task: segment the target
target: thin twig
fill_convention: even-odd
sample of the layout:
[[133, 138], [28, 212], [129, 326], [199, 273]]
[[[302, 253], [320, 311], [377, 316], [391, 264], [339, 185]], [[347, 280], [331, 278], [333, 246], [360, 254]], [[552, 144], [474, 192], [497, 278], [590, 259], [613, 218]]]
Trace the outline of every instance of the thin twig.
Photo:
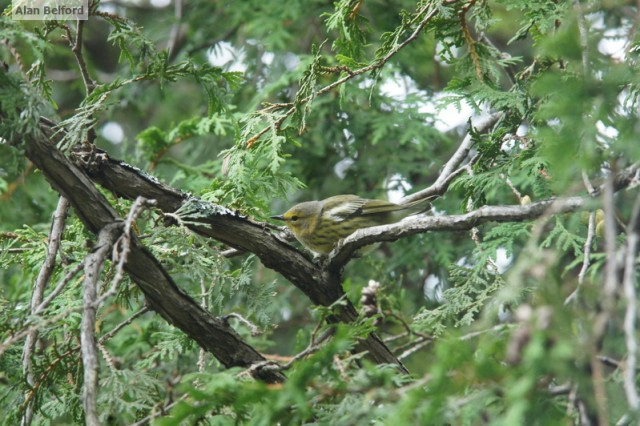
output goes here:
[[601, 364], [595, 355], [591, 357], [590, 363], [592, 374], [593, 389], [598, 417], [598, 424], [601, 426], [606, 426], [608, 423], [608, 414], [607, 397], [606, 393], [604, 372]]
[[204, 41], [204, 42], [191, 48], [187, 52], [187, 56], [191, 57], [199, 51], [205, 49], [211, 49], [215, 46], [222, 41], [228, 40], [230, 38], [241, 28], [241, 24], [237, 24], [225, 32], [214, 39]]
[[[64, 197], [60, 195], [56, 209], [53, 215], [52, 223], [48, 239], [49, 240], [46, 257], [40, 270], [33, 289], [30, 305], [31, 314], [36, 315], [39, 311], [39, 307], [42, 303], [45, 288], [49, 282], [53, 273], [55, 266], [55, 261], [60, 245], [70, 204], [68, 200]], [[38, 340], [38, 329], [33, 329], [28, 333], [24, 346], [22, 358], [25, 379], [30, 386], [34, 385], [35, 378], [33, 369], [32, 356]], [[24, 418], [24, 424], [30, 425], [33, 414], [32, 404], [26, 406]]]
[[[25, 399], [20, 409], [26, 409], [32, 402], [37, 392], [48, 376], [58, 364], [68, 356], [76, 352], [80, 349], [80, 346], [75, 346], [77, 347], [68, 350], [64, 353], [60, 355], [47, 366], [40, 376], [39, 379], [29, 391], [25, 397]], [[26, 419], [27, 418], [23, 418], [22, 424], [27, 426]]]
[[321, 348], [323, 342], [333, 335], [336, 331], [332, 328], [324, 331], [320, 336], [313, 340], [311, 344], [304, 350], [297, 354], [288, 362], [282, 366], [282, 370], [287, 370], [292, 367], [295, 362], [315, 352]]
[[462, 341], [471, 339], [483, 334], [490, 332], [500, 331], [504, 329], [509, 328], [513, 326], [512, 324], [499, 324], [489, 328], [476, 331], [466, 334], [458, 338]]
[[385, 344], [387, 344], [406, 337], [408, 337], [412, 334], [410, 332], [404, 331], [404, 332], [394, 335], [391, 336], [384, 339], [383, 340]]
[[476, 42], [471, 35], [467, 21], [466, 14], [471, 7], [475, 4], [475, 0], [471, 0], [462, 8], [458, 16], [460, 20], [461, 32], [468, 46], [468, 52], [475, 70], [476, 76], [481, 82], [484, 82], [484, 77], [482, 71], [482, 67], [480, 61], [480, 57], [478, 54], [475, 46]]
[[589, 31], [587, 25], [587, 20], [585, 16], [584, 9], [581, 4], [580, 0], [575, 1], [576, 7], [578, 26], [580, 38], [581, 51], [582, 55], [583, 75], [585, 79], [591, 78], [589, 74], [590, 70], [589, 63], [590, 63], [589, 54]]
[[317, 338], [313, 337], [307, 348], [290, 358], [288, 362], [284, 364], [280, 364], [272, 360], [266, 360], [252, 365], [247, 369], [239, 373], [237, 377], [248, 376], [254, 376], [253, 372], [260, 369], [264, 369], [281, 372], [290, 369], [295, 362], [317, 351], [322, 347], [322, 343], [334, 334], [336, 329], [331, 328], [326, 330]]
[[167, 46], [169, 57], [175, 57], [176, 53], [175, 51], [177, 44], [178, 38], [180, 34], [180, 28], [182, 21], [182, 14], [183, 4], [182, 0], [176, 0], [174, 6], [174, 13], [175, 21], [172, 25]]
[[555, 396], [571, 394], [575, 389], [575, 388], [570, 382], [559, 385], [551, 386], [550, 386], [548, 390], [548, 394], [552, 396]]
[[130, 324], [136, 319], [145, 313], [149, 311], [148, 306], [144, 306], [137, 311], [128, 318], [120, 323], [110, 331], [101, 336], [97, 343], [102, 344], [114, 336], [122, 329], [126, 326]]
[[[171, 408], [181, 401], [186, 400], [189, 394], [185, 394], [166, 405], [159, 406], [158, 410], [153, 412], [146, 417], [142, 419], [135, 423], [131, 424], [131, 426], [142, 426], [150, 423], [154, 419], [161, 416], [166, 414]], [[161, 403], [165, 404], [165, 402]]]
[[624, 414], [615, 424], [615, 426], [628, 426], [632, 424], [632, 420], [630, 416], [628, 414]]
[[[208, 310], [207, 295], [207, 289], [203, 278], [200, 280], [201, 300], [201, 307], [206, 310]], [[199, 351], [197, 364], [199, 372], [203, 372], [205, 369], [205, 359], [206, 351], [201, 347]]]
[[[83, 36], [85, 21], [83, 20], [76, 20], [76, 34], [74, 39], [71, 33], [71, 28], [66, 23], [61, 26], [66, 33], [71, 50], [76, 60], [84, 84], [86, 98], [95, 90], [96, 84], [90, 76], [82, 50]], [[95, 142], [96, 134], [94, 127], [89, 127], [87, 134], [87, 138], [86, 142], [91, 143]], [[86, 141], [75, 141], [75, 143], [85, 142]], [[101, 96], [105, 97], [109, 93], [106, 93]]]
[[638, 344], [636, 338], [637, 301], [635, 288], [636, 286], [636, 259], [638, 252], [638, 246], [640, 239], [640, 193], [636, 198], [627, 230], [627, 244], [625, 260], [623, 283], [624, 294], [627, 303], [624, 321], [624, 327], [625, 339], [627, 350], [627, 357], [624, 370], [624, 387], [627, 400], [631, 409], [636, 413], [640, 408], [640, 399], [636, 386], [636, 368]]
[[576, 404], [578, 408], [579, 418], [579, 422], [580, 426], [591, 426], [591, 422], [589, 416], [586, 405], [582, 399], [576, 399]]
[[400, 388], [399, 388], [397, 392], [401, 395], [405, 395], [408, 392], [426, 385], [433, 378], [431, 374], [427, 374], [427, 375], [407, 385]]
[[591, 195], [595, 195], [596, 191], [596, 190], [593, 186], [589, 178], [589, 177], [585, 171], [582, 171], [582, 179], [585, 186], [590, 196]]
[[595, 212], [591, 212], [588, 221], [588, 227], [586, 240], [583, 249], [583, 261], [581, 269], [578, 275], [578, 284], [576, 288], [565, 300], [564, 304], [565, 306], [578, 299], [579, 293], [582, 288], [586, 275], [586, 273], [590, 265], [591, 248], [595, 234]]
[[622, 364], [622, 362], [613, 358], [607, 356], [599, 355], [596, 358], [603, 364], [610, 367], [617, 368], [621, 368]]
[[232, 258], [238, 256], [239, 256], [245, 253], [245, 251], [240, 250], [232, 248], [228, 249], [227, 249], [220, 252], [220, 256], [227, 258]]
[[392, 311], [383, 312], [384, 317], [389, 317], [394, 318], [400, 322], [400, 323], [409, 335], [414, 335], [419, 337], [423, 339], [428, 339], [432, 340], [433, 338], [432, 336], [412, 330], [408, 322], [403, 318], [399, 315]]
[[74, 268], [67, 273], [64, 277], [56, 286], [40, 305], [38, 305], [35, 311], [36, 315], [42, 313], [50, 304], [62, 291], [66, 286], [79, 272], [83, 270], [84, 266], [82, 262], [79, 262]]
[[512, 191], [520, 203], [522, 203], [523, 197], [519, 190], [517, 189], [513, 183], [510, 178], [503, 173], [501, 173], [500, 176], [502, 178]]
[[[425, 341], [425, 338], [419, 337], [413, 340], [410, 340], [400, 345], [391, 348], [394, 353], [400, 352], [402, 351], [403, 352], [417, 344], [421, 343]], [[427, 339], [432, 343], [433, 339]], [[385, 341], [386, 345], [387, 341]]]
[[616, 253], [616, 228], [614, 199], [613, 180], [614, 178], [612, 173], [605, 181], [602, 200], [604, 212], [604, 222], [605, 250], [607, 255], [607, 259], [605, 271], [604, 296], [603, 300], [605, 310], [612, 310], [614, 302], [613, 299], [618, 286], [618, 274], [619, 268]]
[[85, 21], [81, 20], [77, 20], [76, 38], [73, 38], [69, 27], [65, 25], [65, 30], [69, 39], [69, 43], [72, 51], [75, 57], [84, 83], [86, 94], [87, 96], [91, 94], [95, 88], [95, 83], [91, 78], [82, 52], [83, 32]]
[[120, 223], [114, 223], [105, 227], [100, 231], [95, 248], [85, 259], [85, 278], [83, 284], [83, 312], [80, 331], [81, 347], [84, 376], [82, 397], [86, 425], [100, 425], [97, 408], [98, 384], [98, 373], [99, 363], [97, 353], [97, 344], [95, 334], [98, 291], [98, 283], [102, 266], [108, 257], [120, 231]]
[[578, 406], [576, 405], [577, 399], [577, 386], [573, 385], [574, 384], [569, 383], [570, 390], [569, 393], [567, 406], [566, 411], [566, 416], [567, 418], [571, 418], [575, 409]]
[[398, 360], [402, 360], [406, 358], [421, 349], [426, 346], [432, 342], [432, 339], [428, 339], [420, 338], [415, 342], [414, 346], [404, 351], [404, 352], [397, 356]]
[[249, 328], [250, 331], [252, 336], [256, 336], [261, 334], [259, 327], [248, 320], [241, 315], [237, 313], [231, 313], [223, 316], [222, 319], [226, 321], [230, 318], [234, 318], [238, 320]]
[[607, 257], [605, 267], [605, 281], [600, 299], [602, 308], [595, 318], [593, 325], [593, 336], [591, 361], [593, 385], [599, 424], [606, 425], [609, 418], [604, 375], [602, 366], [596, 359], [597, 348], [604, 333], [614, 307], [614, 299], [618, 284], [618, 263], [616, 253], [616, 230], [614, 196], [614, 174], [612, 173], [606, 178], [602, 192], [602, 199], [604, 214], [605, 253]]
[[[6, 350], [18, 341], [26, 337], [31, 332], [47, 327], [72, 314], [81, 311], [83, 307], [72, 307], [61, 313], [56, 315], [36, 324], [34, 324], [14, 333], [5, 339], [0, 345], [0, 356], [3, 355]], [[37, 317], [34, 319], [41, 319], [41, 317]]]

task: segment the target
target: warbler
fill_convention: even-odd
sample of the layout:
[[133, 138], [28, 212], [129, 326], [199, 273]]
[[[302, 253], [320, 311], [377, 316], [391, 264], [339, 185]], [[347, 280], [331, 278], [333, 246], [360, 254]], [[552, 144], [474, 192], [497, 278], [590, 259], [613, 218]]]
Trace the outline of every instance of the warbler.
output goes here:
[[271, 219], [282, 220], [304, 246], [317, 253], [324, 254], [331, 252], [338, 242], [359, 229], [397, 222], [410, 215], [420, 213], [430, 209], [429, 199], [422, 199], [402, 205], [375, 199], [365, 199], [355, 195], [338, 195], [319, 201], [310, 201], [297, 204], [281, 215], [272, 216]]

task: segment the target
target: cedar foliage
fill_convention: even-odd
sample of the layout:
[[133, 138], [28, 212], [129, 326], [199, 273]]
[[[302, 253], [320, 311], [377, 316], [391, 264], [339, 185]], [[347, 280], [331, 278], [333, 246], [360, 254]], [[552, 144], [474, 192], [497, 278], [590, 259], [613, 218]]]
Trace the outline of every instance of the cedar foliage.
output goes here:
[[[241, 221], [265, 222], [294, 203], [344, 193], [384, 199], [389, 191], [416, 192], [433, 183], [466, 135], [473, 141], [464, 168], [434, 201], [434, 216], [460, 215], [487, 206], [514, 205], [513, 218], [403, 237], [363, 258], [352, 258], [338, 275], [346, 296], [329, 306], [319, 306], [256, 253], [234, 253], [223, 243], [149, 205], [137, 217], [132, 230], [183, 291], [214, 316], [229, 323], [244, 342], [274, 360], [268, 365], [286, 378], [276, 385], [254, 379], [246, 366], [227, 367], [154, 311], [145, 312], [145, 294], [127, 274], [108, 292], [119, 272], [117, 257], [104, 263], [98, 291], [107, 296], [98, 309], [95, 327], [100, 365], [97, 407], [100, 421], [106, 424], [380, 424], [632, 424], [639, 418], [636, 380], [638, 221], [638, 74], [637, 3], [626, 1], [382, 1], [378, 0], [195, 2], [155, 9], [149, 4], [92, 2], [92, 14], [81, 30], [82, 65], [72, 47], [80, 28], [76, 22], [16, 22], [6, 14], [0, 18], [0, 202], [0, 406], [5, 424], [83, 424], [83, 367], [79, 336], [84, 307], [82, 264], [97, 240], [73, 208], [69, 212], [44, 299], [62, 282], [65, 286], [37, 313], [30, 307], [35, 282], [48, 254], [51, 217], [60, 196], [28, 159], [27, 141], [41, 136], [43, 116], [57, 125], [51, 138], [70, 159], [82, 143], [89, 144], [200, 200], [233, 209]], [[357, 344], [374, 330], [411, 373], [370, 361]], [[551, 210], [535, 217], [517, 213], [534, 202], [583, 196], [583, 211]], [[362, 313], [372, 281], [378, 282], [373, 317], [361, 316], [348, 324], [340, 314], [350, 302]], [[108, 186], [97, 186], [121, 218], [128, 215], [134, 202]], [[37, 343], [24, 366], [25, 335], [30, 328], [37, 329]], [[442, 118], [474, 112], [474, 119], [445, 129]], [[490, 128], [477, 129], [482, 114], [497, 114]], [[115, 122], [124, 133], [115, 144], [106, 129]], [[319, 271], [326, 265], [290, 240]], [[212, 57], [232, 52], [229, 63], [213, 65]]]

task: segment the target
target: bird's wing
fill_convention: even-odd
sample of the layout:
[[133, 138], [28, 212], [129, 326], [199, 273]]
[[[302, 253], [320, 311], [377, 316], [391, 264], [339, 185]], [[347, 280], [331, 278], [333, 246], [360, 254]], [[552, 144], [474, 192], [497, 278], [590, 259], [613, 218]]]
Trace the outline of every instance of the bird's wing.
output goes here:
[[359, 197], [355, 195], [346, 195], [340, 196], [331, 197], [325, 200], [324, 201], [323, 214], [334, 220], [341, 221], [359, 212], [368, 200]]
[[373, 214], [387, 213], [396, 211], [404, 209], [402, 207], [394, 203], [388, 201], [373, 199], [369, 200], [366, 200], [366, 203], [363, 207], [363, 211], [362, 213], [366, 215]]

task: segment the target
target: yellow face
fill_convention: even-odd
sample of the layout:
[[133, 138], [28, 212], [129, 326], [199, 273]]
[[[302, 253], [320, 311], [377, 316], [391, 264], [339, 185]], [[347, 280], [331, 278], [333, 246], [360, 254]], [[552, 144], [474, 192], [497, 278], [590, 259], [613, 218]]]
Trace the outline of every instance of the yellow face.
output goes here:
[[314, 201], [310, 202], [307, 202], [296, 205], [283, 214], [282, 218], [289, 229], [298, 237], [302, 237], [314, 231], [318, 221], [319, 216], [321, 212], [321, 207], [319, 203]]
[[294, 206], [282, 215], [271, 217], [274, 219], [282, 220], [300, 242], [309, 249], [318, 253], [329, 253], [335, 243], [335, 238], [329, 239], [325, 236], [316, 232], [321, 221], [322, 209], [322, 203], [317, 201], [311, 201], [298, 204]]

